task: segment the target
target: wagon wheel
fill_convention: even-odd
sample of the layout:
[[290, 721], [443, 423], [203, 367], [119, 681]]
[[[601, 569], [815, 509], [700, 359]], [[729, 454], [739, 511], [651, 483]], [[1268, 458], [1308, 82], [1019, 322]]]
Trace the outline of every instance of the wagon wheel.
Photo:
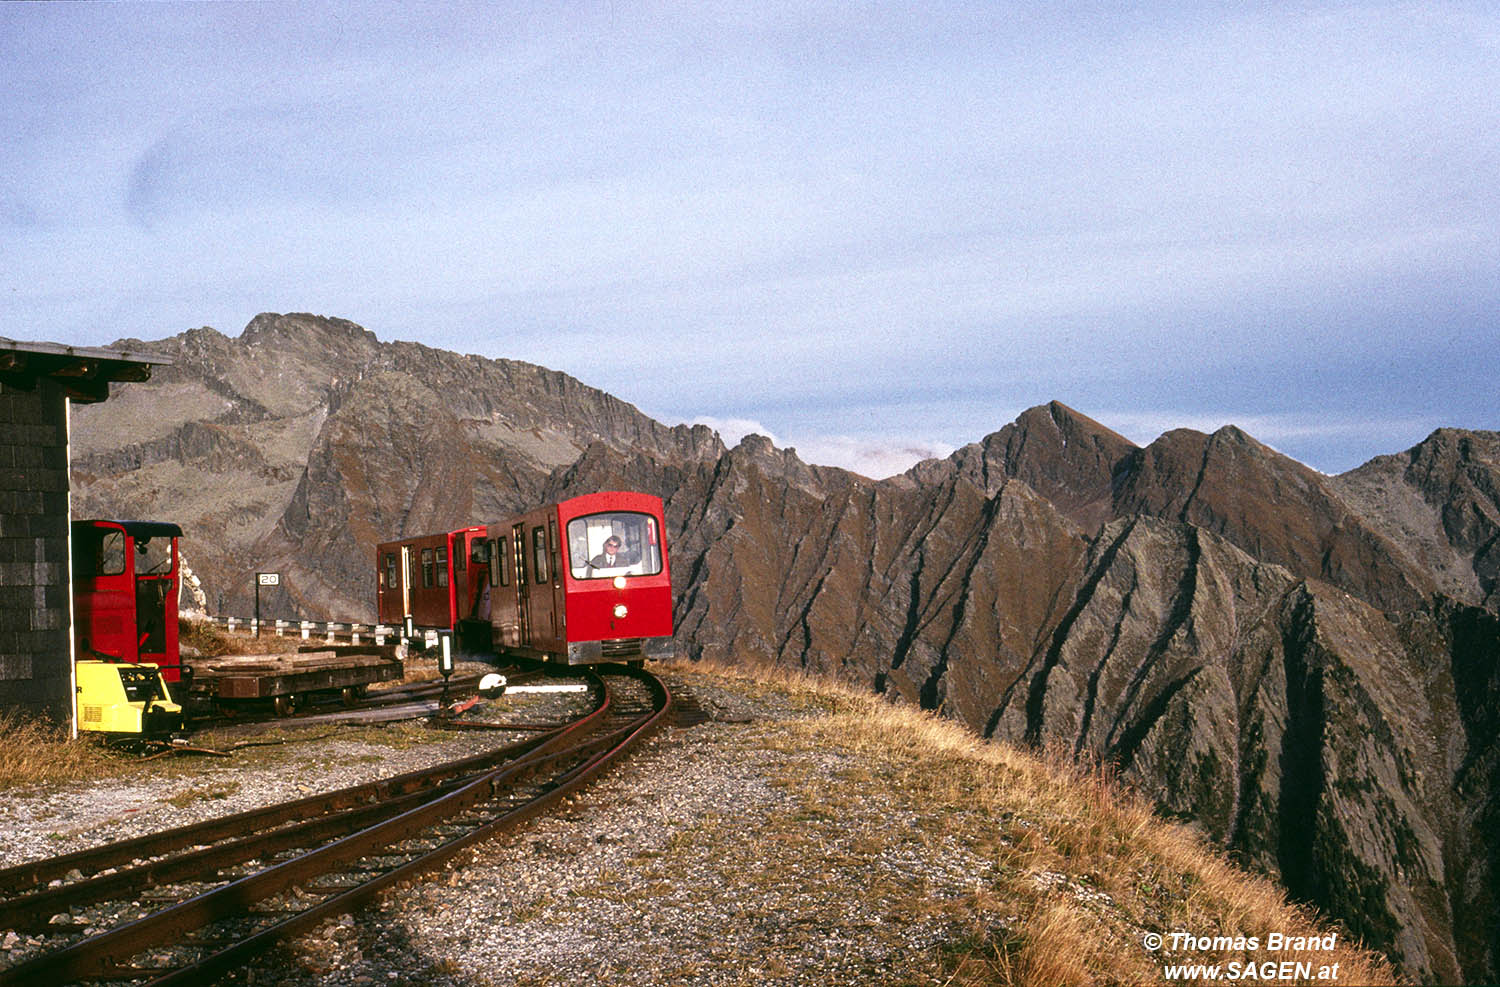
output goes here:
[[363, 683], [358, 685], [346, 686], [341, 689], [340, 695], [341, 703], [347, 707], [352, 707], [357, 705], [365, 697], [367, 689]]
[[295, 695], [292, 694], [276, 695], [273, 700], [273, 707], [277, 716], [291, 716], [295, 710], [297, 704]]

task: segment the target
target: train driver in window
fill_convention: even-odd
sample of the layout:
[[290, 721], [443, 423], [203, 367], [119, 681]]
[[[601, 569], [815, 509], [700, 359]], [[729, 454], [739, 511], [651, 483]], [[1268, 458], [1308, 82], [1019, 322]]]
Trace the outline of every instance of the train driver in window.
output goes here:
[[630, 565], [633, 561], [624, 554], [620, 536], [611, 534], [604, 542], [601, 553], [593, 558], [589, 564], [593, 569], [611, 568]]

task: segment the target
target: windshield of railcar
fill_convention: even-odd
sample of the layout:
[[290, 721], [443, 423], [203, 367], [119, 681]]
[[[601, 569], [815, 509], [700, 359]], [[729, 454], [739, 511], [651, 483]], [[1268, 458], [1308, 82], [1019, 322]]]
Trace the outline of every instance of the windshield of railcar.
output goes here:
[[567, 533], [571, 571], [574, 578], [609, 578], [620, 575], [653, 575], [662, 572], [661, 540], [656, 518], [645, 514], [630, 512], [604, 512], [573, 519], [567, 524]]

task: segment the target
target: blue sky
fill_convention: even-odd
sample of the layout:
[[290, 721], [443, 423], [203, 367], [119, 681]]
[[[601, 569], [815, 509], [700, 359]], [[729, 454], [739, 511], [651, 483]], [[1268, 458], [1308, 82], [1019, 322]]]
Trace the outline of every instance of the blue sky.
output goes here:
[[1500, 428], [1500, 12], [1484, 4], [762, 4], [313, 5], [273, 3], [0, 4], [0, 336], [99, 345], [121, 337], [159, 338], [205, 324], [234, 336], [259, 311], [307, 311], [353, 319], [379, 335], [562, 369], [669, 422], [707, 420], [733, 442], [744, 429], [763, 430], [807, 459], [883, 475], [993, 432], [1031, 405], [1059, 399], [1143, 444], [1168, 428], [1235, 425], [1328, 473], [1413, 445], [1435, 427]]

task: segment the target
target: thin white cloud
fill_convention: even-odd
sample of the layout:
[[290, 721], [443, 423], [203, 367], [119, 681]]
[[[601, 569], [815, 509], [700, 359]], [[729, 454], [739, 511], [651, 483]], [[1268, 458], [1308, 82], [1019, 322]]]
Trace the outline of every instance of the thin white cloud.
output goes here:
[[855, 437], [844, 435], [801, 436], [792, 443], [800, 459], [811, 464], [839, 467], [875, 479], [882, 479], [904, 472], [923, 460], [947, 457], [955, 451], [955, 447], [943, 442], [905, 436], [871, 437]]
[[692, 425], [704, 425], [714, 430], [727, 447], [737, 446], [743, 438], [752, 434], [761, 435], [770, 439], [775, 446], [782, 447], [782, 443], [773, 433], [759, 422], [747, 419], [733, 418], [724, 419], [707, 416], [699, 416], [686, 423]]
[[1093, 416], [1132, 440], [1144, 445], [1170, 430], [1185, 428], [1209, 434], [1227, 426], [1234, 426], [1268, 444], [1295, 439], [1334, 439], [1380, 433], [1407, 432], [1428, 427], [1423, 419], [1412, 417], [1385, 418], [1373, 417], [1351, 420], [1301, 414], [1284, 414], [1272, 415], [1250, 412], [1226, 412], [1206, 414], [1199, 411], [1170, 412], [1129, 410], [1112, 412], [1105, 411]]
[[856, 436], [845, 434], [800, 434], [784, 442], [758, 421], [732, 418], [724, 419], [699, 415], [686, 424], [707, 426], [717, 432], [726, 446], [734, 447], [747, 435], [755, 434], [767, 436], [777, 448], [792, 448], [801, 461], [814, 465], [839, 467], [874, 479], [883, 479], [903, 472], [922, 460], [949, 456], [956, 450], [953, 445], [928, 438], [892, 435]]

